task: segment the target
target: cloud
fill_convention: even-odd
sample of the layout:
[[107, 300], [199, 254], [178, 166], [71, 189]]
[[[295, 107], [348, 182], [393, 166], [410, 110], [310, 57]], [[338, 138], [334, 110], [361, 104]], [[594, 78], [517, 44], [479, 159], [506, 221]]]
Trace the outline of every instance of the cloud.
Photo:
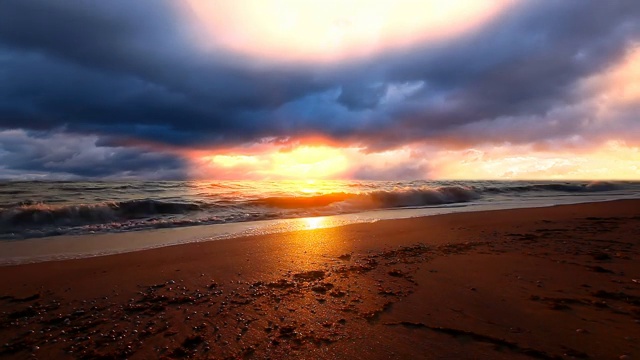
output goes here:
[[441, 150], [433, 153], [432, 164], [437, 173], [433, 174], [438, 178], [463, 179], [509, 179], [542, 180], [546, 179], [585, 180], [632, 180], [640, 178], [640, 168], [637, 163], [640, 158], [640, 147], [621, 141], [607, 141], [601, 144], [591, 144], [587, 146], [569, 147], [561, 149], [551, 149], [539, 148], [529, 145], [505, 146], [485, 146], [469, 150]]
[[19, 130], [5, 130], [0, 132], [0, 179], [14, 178], [18, 175], [22, 178], [43, 179], [115, 178], [122, 179], [181, 179], [185, 177], [183, 159], [174, 155], [140, 148], [111, 146], [103, 145], [98, 137], [70, 135], [60, 132], [38, 132]]
[[394, 164], [394, 165], [382, 168], [376, 168], [375, 166], [365, 165], [357, 167], [352, 175], [354, 179], [367, 180], [386, 180], [390, 181], [395, 180], [417, 180], [429, 178], [429, 167], [425, 164]]
[[[123, 0], [85, 3], [41, 2], [34, 0], [9, 0], [0, 2], [0, 129], [22, 129], [22, 141], [34, 147], [34, 133], [45, 133], [52, 142], [59, 136], [82, 139], [77, 151], [89, 152], [108, 149], [86, 139], [110, 139], [120, 144], [138, 144], [142, 141], [178, 148], [219, 149], [269, 138], [284, 139], [318, 135], [374, 153], [418, 143], [468, 147], [480, 144], [536, 144], [550, 147], [578, 137], [586, 141], [605, 141], [613, 138], [628, 139], [639, 134], [637, 100], [606, 105], [607, 111], [602, 111], [603, 80], [598, 78], [621, 62], [640, 39], [640, 2], [584, 2], [573, 0], [558, 2], [521, 1], [475, 29], [444, 40], [436, 39], [348, 61], [326, 64], [280, 62], [249, 57], [218, 47], [203, 49], [197, 40], [198, 29], [174, 2], [142, 0], [134, 4]], [[19, 156], [30, 170], [88, 176], [106, 176], [126, 171], [126, 166], [91, 170], [58, 161], [58, 168], [45, 166], [39, 153], [28, 152], [33, 158]], [[131, 151], [138, 160], [152, 158], [151, 151], [118, 145], [118, 152]], [[362, 168], [357, 177], [386, 177], [377, 170]], [[158, 161], [169, 157], [178, 170], [180, 165], [173, 155], [158, 151]], [[408, 170], [407, 177], [430, 171], [419, 166]], [[151, 159], [148, 164], [150, 170], [158, 163]], [[19, 168], [14, 162], [4, 170]]]
[[[220, 143], [240, 138], [251, 138], [264, 132], [244, 113], [276, 106], [319, 85], [304, 80], [312, 75], [284, 68], [263, 70], [243, 67], [227, 59], [224, 54], [202, 54], [190, 40], [190, 33], [168, 1], [143, 1], [132, 5], [124, 1], [79, 5], [60, 2], [43, 4], [35, 0], [1, 2], [0, 7], [0, 64], [4, 70], [0, 75], [0, 96], [8, 103], [0, 108], [0, 126], [7, 128], [26, 125], [37, 129], [65, 127], [70, 131], [111, 133], [117, 135], [149, 138], [175, 144]], [[146, 128], [150, 126], [155, 130], [147, 136]]]

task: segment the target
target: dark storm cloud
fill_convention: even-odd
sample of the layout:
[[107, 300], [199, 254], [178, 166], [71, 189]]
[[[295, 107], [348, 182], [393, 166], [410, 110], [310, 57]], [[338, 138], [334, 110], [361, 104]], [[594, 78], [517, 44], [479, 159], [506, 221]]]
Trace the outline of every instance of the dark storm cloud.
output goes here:
[[264, 132], [260, 124], [245, 116], [246, 112], [271, 108], [322, 86], [307, 79], [313, 75], [285, 68], [272, 68], [267, 72], [239, 66], [220, 54], [201, 55], [189, 39], [189, 32], [168, 2], [144, 1], [133, 3], [122, 1], [96, 2], [43, 2], [26, 0], [0, 2], [0, 99], [0, 125], [8, 128], [26, 126], [39, 129], [54, 128], [63, 125], [72, 131], [103, 132], [145, 137], [155, 140], [187, 145], [196, 142], [221, 142], [240, 137], [249, 139]]
[[[386, 74], [384, 79], [374, 79], [388, 83], [422, 80], [425, 84], [421, 91], [397, 106], [378, 112], [393, 120], [387, 125], [388, 129], [361, 129], [370, 144], [372, 137], [382, 142], [394, 143], [427, 137], [452, 136], [475, 123], [482, 123], [485, 129], [499, 131], [504, 117], [509, 117], [512, 123], [520, 122], [523, 127], [535, 127], [546, 131], [537, 131], [539, 138], [532, 136], [522, 139], [519, 132], [503, 133], [502, 141], [532, 141], [589, 130], [582, 128], [582, 118], [544, 119], [545, 115], [556, 108], [578, 103], [583, 99], [573, 97], [573, 86], [585, 77], [603, 70], [621, 58], [632, 42], [640, 40], [640, 2], [569, 2], [537, 2], [514, 9], [479, 32], [445, 45], [430, 45], [385, 58]], [[551, 127], [546, 125], [559, 119], [563, 124]], [[486, 134], [478, 134], [475, 141], [484, 141]], [[461, 134], [473, 138], [473, 133]]]
[[[0, 127], [45, 130], [63, 127], [69, 132], [141, 139], [182, 146], [207, 146], [254, 141], [262, 137], [294, 136], [312, 133], [358, 142], [373, 149], [397, 146], [407, 142], [459, 136], [469, 142], [496, 141], [528, 142], [590, 131], [578, 117], [546, 118], [549, 113], [581, 101], [573, 89], [580, 79], [598, 72], [620, 59], [632, 41], [637, 41], [640, 28], [640, 3], [636, 1], [531, 1], [514, 7], [469, 35], [381, 55], [361, 61], [332, 66], [265, 64], [256, 67], [251, 59], [236, 58], [222, 50], [203, 52], [192, 42], [192, 27], [180, 17], [171, 1], [118, 1], [94, 2], [7, 0], [0, 2]], [[530, 130], [527, 136], [517, 131], [518, 127]]]
[[114, 177], [119, 178], [180, 179], [184, 177], [185, 164], [182, 159], [170, 154], [131, 147], [111, 146], [102, 144], [96, 136], [81, 136], [65, 134], [60, 132], [30, 132], [22, 130], [6, 130], [0, 132], [0, 179], [5, 176], [9, 177], [13, 174], [20, 174], [24, 177], [53, 179], [94, 178]]
[[375, 108], [379, 104], [380, 100], [384, 95], [386, 91], [386, 85], [379, 83], [368, 85], [357, 84], [347, 84], [342, 86], [340, 90], [340, 94], [337, 98], [337, 102], [344, 106], [350, 110], [358, 110]]
[[[456, 138], [471, 144], [481, 142], [526, 142], [546, 141], [578, 134], [588, 137], [600, 135], [600, 130], [588, 125], [585, 120], [593, 109], [583, 106], [584, 98], [575, 96], [575, 88], [584, 79], [605, 70], [620, 60], [632, 44], [640, 39], [640, 2], [567, 2], [529, 2], [511, 9], [495, 21], [464, 37], [439, 43], [431, 43], [346, 66], [326, 75], [334, 85], [330, 89], [294, 99], [276, 110], [266, 109], [258, 115], [274, 124], [288, 121], [289, 130], [323, 132], [335, 137], [359, 142], [373, 149], [382, 149], [413, 141], [430, 141]], [[637, 123], [626, 121], [625, 128], [639, 129]], [[410, 88], [416, 84], [420, 85], [404, 95], [401, 88]]]

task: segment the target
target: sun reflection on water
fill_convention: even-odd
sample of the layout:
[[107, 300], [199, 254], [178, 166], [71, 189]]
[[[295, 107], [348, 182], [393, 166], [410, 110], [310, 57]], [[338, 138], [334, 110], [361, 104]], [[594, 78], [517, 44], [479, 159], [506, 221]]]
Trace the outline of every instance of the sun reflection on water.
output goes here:
[[328, 224], [326, 224], [326, 217], [312, 217], [308, 218], [304, 218], [300, 220], [303, 221], [304, 225], [304, 229], [308, 229], [310, 230], [322, 228], [328, 226]]

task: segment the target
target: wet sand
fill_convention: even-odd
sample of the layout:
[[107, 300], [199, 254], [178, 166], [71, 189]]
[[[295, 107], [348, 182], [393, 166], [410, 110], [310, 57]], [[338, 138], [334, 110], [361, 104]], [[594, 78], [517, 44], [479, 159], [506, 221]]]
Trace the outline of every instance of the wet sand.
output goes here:
[[208, 242], [181, 245], [110, 256], [0, 267], [0, 358], [74, 359], [225, 358], [338, 358], [565, 359], [578, 358], [611, 359], [640, 357], [640, 200], [619, 201], [540, 208], [452, 214]]

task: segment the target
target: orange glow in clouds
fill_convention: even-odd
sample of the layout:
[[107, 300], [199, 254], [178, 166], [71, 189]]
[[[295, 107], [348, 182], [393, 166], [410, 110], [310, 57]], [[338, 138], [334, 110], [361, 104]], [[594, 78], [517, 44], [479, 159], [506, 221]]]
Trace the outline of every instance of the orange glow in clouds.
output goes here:
[[237, 179], [251, 178], [262, 179], [322, 179], [343, 177], [349, 166], [347, 158], [340, 149], [324, 145], [311, 146], [303, 145], [291, 150], [285, 151], [280, 151], [276, 149], [268, 149], [263, 152], [249, 155], [227, 154], [205, 155], [194, 155], [190, 156], [194, 169], [199, 173], [194, 177], [203, 177]]
[[637, 104], [640, 100], [640, 44], [634, 44], [628, 51], [625, 57], [619, 62], [605, 71], [598, 73], [587, 78], [581, 83], [581, 89], [588, 93], [592, 93], [596, 94], [593, 100], [598, 106], [599, 110], [598, 117], [604, 119], [609, 118], [611, 112], [621, 106], [632, 105]]
[[304, 178], [313, 179], [334, 177], [347, 169], [348, 165], [346, 158], [342, 155], [338, 149], [325, 146], [313, 147], [303, 146], [295, 149], [289, 152], [279, 152], [271, 155], [273, 167], [268, 173], [272, 175], [281, 176], [287, 178]]
[[471, 149], [460, 151], [442, 151], [436, 154], [432, 164], [437, 171], [433, 174], [435, 178], [469, 180], [482, 179], [529, 180], [542, 180], [546, 179], [561, 180], [633, 180], [640, 179], [640, 147], [620, 141], [612, 140], [591, 148], [548, 152], [544, 151], [537, 151], [528, 146], [520, 146], [516, 145], [487, 147], [479, 149]]
[[627, 55], [620, 64], [604, 75], [607, 79], [604, 81], [608, 84], [606, 95], [615, 99], [619, 103], [637, 103], [640, 99], [640, 44], [636, 44]]
[[367, 153], [356, 147], [332, 147], [328, 145], [302, 145], [289, 151], [281, 151], [274, 147], [266, 148], [249, 155], [245, 154], [208, 155], [203, 153], [189, 155], [192, 170], [190, 176], [195, 179], [272, 180], [293, 180], [289, 184], [290, 190], [303, 193], [334, 193], [344, 191], [333, 184], [328, 189], [322, 179], [351, 179], [358, 173], [354, 170], [365, 168], [384, 179], [385, 174], [394, 175], [397, 169], [421, 167], [428, 169], [423, 172], [413, 172], [407, 180], [432, 179], [457, 179], [461, 180], [490, 179], [532, 180], [536, 179], [575, 180], [625, 180], [640, 179], [640, 146], [619, 141], [613, 140], [590, 147], [549, 151], [537, 150], [530, 145], [489, 145], [463, 150], [448, 150], [416, 144], [381, 152]]
[[439, 40], [462, 34], [488, 21], [516, 0], [473, 1], [461, 0], [377, 0], [294, 0], [255, 0], [221, 1], [188, 0], [195, 21], [204, 27], [203, 41], [209, 46], [220, 47], [242, 54], [268, 59], [320, 62], [340, 60], [373, 54], [385, 49], [407, 46], [422, 41]]

